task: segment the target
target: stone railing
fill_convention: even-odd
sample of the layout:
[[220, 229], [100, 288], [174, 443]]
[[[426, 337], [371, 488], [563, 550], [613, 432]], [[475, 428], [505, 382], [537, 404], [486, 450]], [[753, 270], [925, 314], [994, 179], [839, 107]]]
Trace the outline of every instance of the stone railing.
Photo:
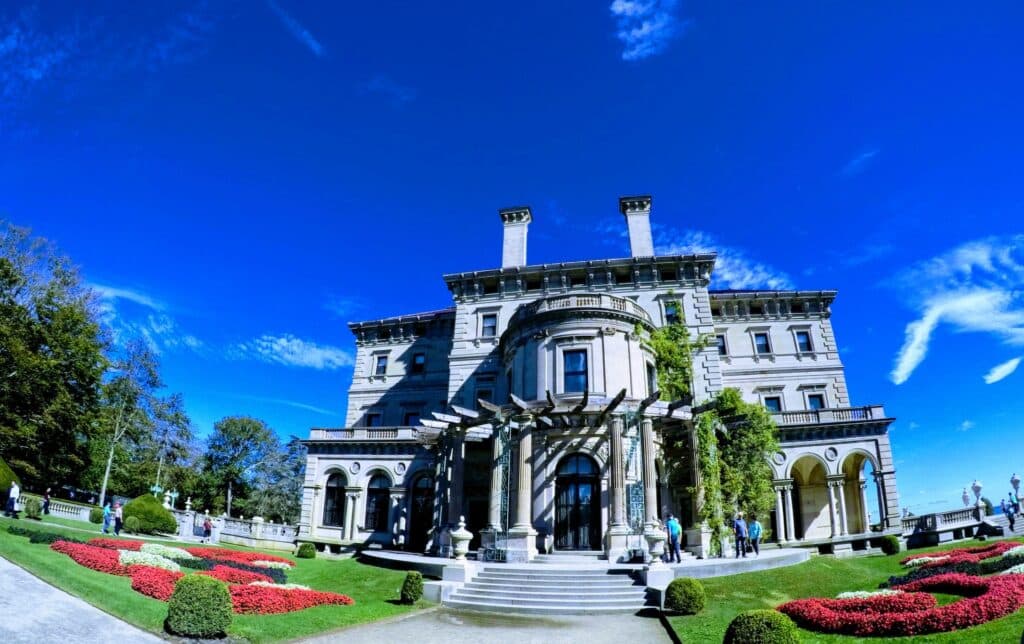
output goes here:
[[298, 536], [298, 527], [290, 525], [267, 522], [259, 517], [255, 517], [251, 520], [220, 518], [222, 527], [219, 533], [219, 539], [224, 542], [260, 548], [268, 548], [280, 550], [291, 550]]
[[373, 427], [339, 428], [335, 429], [327, 428], [312, 429], [310, 433], [310, 440], [342, 440], [353, 441], [396, 440], [416, 440], [414, 428], [406, 426], [402, 427]]
[[778, 426], [796, 425], [810, 425], [872, 420], [880, 420], [886, 418], [884, 406], [871, 406], [844, 408], [829, 408], [814, 410], [805, 410], [777, 412], [772, 414], [773, 419]]
[[902, 519], [902, 527], [904, 534], [911, 534], [915, 532], [935, 532], [947, 527], [958, 526], [980, 523], [984, 518], [984, 507], [967, 507], [949, 511], [909, 517]]
[[[50, 515], [77, 521], [88, 522], [91, 509], [97, 506], [90, 506], [51, 498], [49, 509]], [[42, 506], [42, 498], [34, 494], [22, 494], [20, 497], [20, 506], [22, 509], [27, 498], [37, 498]]]
[[653, 323], [651, 317], [647, 311], [631, 300], [606, 294], [589, 293], [585, 294], [549, 297], [521, 306], [515, 313], [510, 322], [510, 327], [538, 314], [550, 311], [576, 308], [609, 310], [625, 313], [643, 320], [649, 323]]

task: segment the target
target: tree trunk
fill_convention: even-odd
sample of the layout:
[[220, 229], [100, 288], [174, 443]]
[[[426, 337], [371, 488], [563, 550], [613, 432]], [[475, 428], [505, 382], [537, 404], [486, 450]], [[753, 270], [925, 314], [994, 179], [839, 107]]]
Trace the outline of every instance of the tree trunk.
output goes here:
[[116, 445], [116, 441], [112, 440], [106, 464], [104, 476], [102, 481], [101, 490], [99, 498], [99, 508], [104, 506], [106, 492]]
[[228, 483], [227, 498], [227, 514], [229, 518], [233, 515], [231, 514], [232, 506], [232, 482], [230, 479]]

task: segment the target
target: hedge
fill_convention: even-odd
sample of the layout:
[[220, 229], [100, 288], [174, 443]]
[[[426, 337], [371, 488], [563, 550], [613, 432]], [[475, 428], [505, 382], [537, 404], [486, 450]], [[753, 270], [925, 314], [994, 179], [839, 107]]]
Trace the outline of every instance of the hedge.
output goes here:
[[887, 535], [882, 537], [880, 547], [884, 554], [889, 555], [897, 554], [900, 550], [900, 542], [898, 537], [894, 535]]
[[423, 592], [423, 578], [421, 573], [417, 571], [409, 571], [406, 576], [400, 594], [400, 599], [403, 604], [414, 604], [422, 598]]
[[139, 518], [136, 516], [130, 516], [125, 519], [124, 524], [124, 529], [129, 533], [136, 534], [140, 533], [141, 527]]
[[149, 534], [160, 533], [173, 534], [177, 532], [177, 523], [170, 511], [163, 507], [160, 501], [150, 494], [143, 494], [125, 505], [123, 509], [123, 516], [126, 521], [131, 517], [136, 517], [138, 521], [138, 532]]
[[774, 610], [749, 610], [739, 614], [730, 622], [724, 638], [724, 644], [799, 644], [800, 640], [797, 626], [788, 616]]
[[300, 544], [296, 555], [298, 558], [313, 559], [316, 557], [316, 549], [314, 544], [306, 542]]
[[50, 544], [59, 541], [64, 541], [72, 543], [84, 543], [83, 541], [56, 533], [15, 526], [8, 526], [8, 533], [15, 535], [29, 538], [30, 543], [41, 544]]
[[23, 504], [23, 508], [27, 518], [36, 520], [40, 520], [42, 516], [42, 503], [37, 497], [25, 497]]
[[90, 508], [89, 517], [89, 522], [98, 525], [102, 523], [103, 519], [103, 512], [102, 508], [96, 507]]
[[177, 635], [196, 638], [210, 638], [223, 636], [231, 624], [233, 607], [231, 595], [226, 584], [213, 578], [197, 575], [188, 575], [177, 582], [168, 604], [167, 630]]
[[706, 602], [706, 593], [704, 587], [698, 580], [684, 577], [675, 579], [667, 586], [665, 600], [665, 608], [674, 612], [693, 616], [703, 610]]

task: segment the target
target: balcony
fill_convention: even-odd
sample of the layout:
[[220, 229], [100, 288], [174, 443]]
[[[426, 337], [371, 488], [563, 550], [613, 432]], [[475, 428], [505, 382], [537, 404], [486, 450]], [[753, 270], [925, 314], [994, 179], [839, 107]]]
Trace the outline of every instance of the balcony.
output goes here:
[[872, 406], [841, 408], [831, 408], [811, 410], [787, 411], [772, 413], [773, 419], [778, 427], [804, 425], [814, 425], [879, 420], [887, 419], [882, 405]]
[[511, 327], [522, 323], [533, 317], [547, 313], [571, 309], [580, 309], [598, 311], [607, 311], [626, 314], [652, 326], [653, 322], [649, 313], [635, 302], [629, 299], [606, 294], [592, 293], [549, 297], [521, 306], [514, 314], [509, 325]]
[[345, 428], [315, 428], [311, 430], [309, 440], [314, 441], [320, 440], [335, 441], [390, 441], [415, 440], [415, 428], [407, 426], [399, 427], [367, 427]]

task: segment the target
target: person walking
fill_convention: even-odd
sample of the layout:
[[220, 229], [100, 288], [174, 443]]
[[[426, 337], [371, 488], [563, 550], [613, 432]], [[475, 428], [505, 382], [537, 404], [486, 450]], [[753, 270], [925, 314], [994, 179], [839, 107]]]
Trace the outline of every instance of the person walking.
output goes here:
[[47, 488], [43, 496], [43, 506], [42, 510], [44, 515], [50, 515], [49, 507], [50, 509], [51, 488]]
[[110, 529], [111, 523], [113, 518], [113, 514], [110, 501], [107, 501], [103, 509], [103, 515], [102, 534], [108, 534]]
[[675, 518], [673, 514], [669, 514], [669, 517], [665, 524], [669, 542], [668, 562], [681, 563], [680, 539], [682, 530], [679, 521]]
[[759, 557], [759, 544], [763, 531], [763, 527], [757, 519], [756, 515], [751, 515], [751, 521], [748, 525], [748, 536], [750, 544], [754, 552], [755, 557]]
[[114, 532], [115, 536], [119, 536], [120, 531], [123, 526], [123, 511], [122, 507], [120, 503], [114, 503]]
[[1019, 499], [1016, 494], [1012, 491], [1010, 491], [1008, 496], [1009, 500], [1012, 510], [1015, 515], [1020, 515], [1020, 504]]
[[207, 515], [204, 521], [203, 526], [203, 543], [209, 543], [212, 535], [212, 523], [211, 518]]
[[10, 485], [5, 513], [5, 515], [15, 519], [18, 518], [17, 504], [20, 496], [20, 489], [17, 483], [12, 480]]
[[735, 542], [736, 558], [746, 557], [746, 542], [748, 534], [747, 526], [742, 513], [737, 513], [733, 523], [733, 527]]

